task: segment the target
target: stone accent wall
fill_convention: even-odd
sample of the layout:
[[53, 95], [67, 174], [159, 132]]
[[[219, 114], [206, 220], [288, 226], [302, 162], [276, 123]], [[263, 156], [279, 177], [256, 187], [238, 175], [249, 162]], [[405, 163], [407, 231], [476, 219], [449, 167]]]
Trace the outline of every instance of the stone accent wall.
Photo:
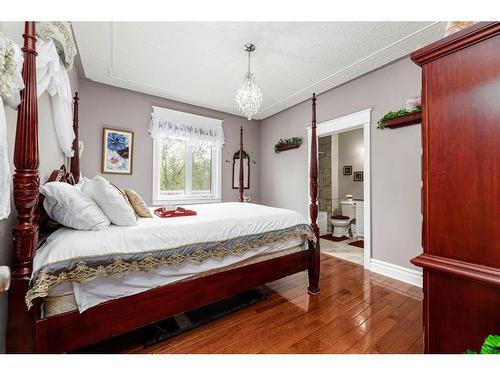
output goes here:
[[[319, 138], [319, 178], [318, 182], [319, 190], [318, 200], [319, 206], [319, 211], [326, 211], [328, 214], [328, 218], [332, 215], [332, 167], [331, 163], [332, 157], [331, 142], [331, 136], [328, 136]], [[327, 227], [330, 231], [330, 224], [328, 219]]]

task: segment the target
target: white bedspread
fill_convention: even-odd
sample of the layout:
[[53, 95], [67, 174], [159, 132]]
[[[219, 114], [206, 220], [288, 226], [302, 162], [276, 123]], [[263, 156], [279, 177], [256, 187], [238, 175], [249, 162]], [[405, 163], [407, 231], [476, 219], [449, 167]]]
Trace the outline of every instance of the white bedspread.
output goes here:
[[135, 272], [125, 275], [121, 278], [103, 277], [84, 283], [65, 283], [53, 289], [49, 296], [54, 296], [68, 294], [73, 294], [80, 313], [103, 302], [128, 296], [143, 292], [153, 288], [167, 285], [196, 275], [200, 273], [211, 271], [238, 263], [258, 255], [269, 254], [296, 247], [301, 245], [304, 250], [307, 248], [306, 244], [303, 240], [295, 239], [291, 239], [286, 241], [281, 241], [277, 243], [248, 251], [242, 254], [228, 256], [223, 259], [209, 259], [202, 263], [198, 263], [188, 262], [178, 267], [163, 267], [151, 272]]
[[[50, 236], [47, 241], [37, 252], [34, 259], [34, 275], [39, 270], [54, 263], [79, 258], [89, 258], [106, 255], [138, 253], [156, 249], [173, 248], [194, 243], [221, 241], [253, 234], [264, 233], [292, 227], [296, 225], [308, 223], [301, 215], [294, 211], [246, 203], [222, 203], [218, 204], [196, 205], [188, 207], [198, 212], [197, 216], [162, 219], [158, 217], [139, 219], [137, 227], [118, 227], [114, 226], [98, 231], [81, 231], [65, 228], [59, 229]], [[71, 286], [80, 312], [105, 301], [137, 293], [189, 277], [197, 273], [230, 265], [259, 254], [281, 250], [299, 245], [303, 240], [291, 239], [274, 245], [266, 246], [241, 254], [228, 256], [221, 260], [209, 259], [200, 264], [190, 262], [179, 267], [164, 267], [151, 272], [134, 272], [118, 279], [111, 277], [103, 277], [84, 283], [72, 282]], [[63, 290], [68, 290], [69, 282], [52, 289], [51, 295], [60, 295]]]

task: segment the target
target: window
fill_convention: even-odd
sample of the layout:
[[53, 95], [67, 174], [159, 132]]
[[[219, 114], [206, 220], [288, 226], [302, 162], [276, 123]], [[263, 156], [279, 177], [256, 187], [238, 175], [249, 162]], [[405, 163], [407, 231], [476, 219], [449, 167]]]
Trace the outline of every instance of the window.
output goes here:
[[180, 204], [221, 202], [221, 178], [222, 148], [225, 141], [222, 120], [197, 115], [153, 106], [148, 131], [153, 139], [153, 205], [162, 205], [167, 203]]
[[221, 200], [220, 190], [221, 148], [204, 143], [195, 143], [172, 138], [154, 140], [154, 193], [153, 204], [158, 205], [168, 203], [192, 203], [217, 202]]

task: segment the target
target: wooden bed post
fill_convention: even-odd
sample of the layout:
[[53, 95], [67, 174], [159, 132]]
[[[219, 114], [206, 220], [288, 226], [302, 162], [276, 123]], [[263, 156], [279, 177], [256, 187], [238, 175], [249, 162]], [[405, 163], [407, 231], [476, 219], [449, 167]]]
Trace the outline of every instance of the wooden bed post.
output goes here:
[[239, 172], [239, 202], [243, 202], [244, 200], [243, 196], [244, 194], [244, 176], [243, 165], [244, 167], [243, 158], [243, 128], [241, 125], [240, 130], [240, 150], [239, 161], [240, 165]]
[[78, 116], [79, 106], [79, 101], [78, 92], [75, 92], [73, 99], [73, 129], [75, 134], [75, 138], [73, 142], [72, 148], [74, 152], [72, 159], [71, 157], [70, 171], [74, 179], [75, 183], [79, 183], [80, 173], [79, 140], [79, 122]]
[[316, 236], [317, 242], [315, 246], [311, 240], [310, 245], [311, 252], [310, 257], [310, 262], [308, 271], [309, 281], [309, 286], [308, 290], [309, 294], [315, 294], [319, 293], [320, 255], [319, 228], [317, 223], [318, 211], [317, 199], [318, 191], [318, 183], [317, 179], [318, 175], [317, 152], [316, 114], [316, 97], [313, 93], [312, 102], [311, 142], [310, 167], [310, 204], [309, 208], [311, 221], [311, 225]]
[[21, 100], [18, 110], [17, 124], [14, 153], [14, 163], [15, 167], [13, 196], [16, 209], [18, 222], [13, 229], [15, 263], [9, 295], [7, 333], [7, 352], [35, 352], [35, 333], [36, 306], [29, 312], [24, 300], [28, 288], [32, 270], [32, 261], [38, 245], [38, 215], [37, 211], [39, 191], [39, 176], [38, 169], [39, 163], [36, 64], [36, 42], [35, 21], [25, 22], [24, 45], [22, 49], [24, 57], [24, 62], [22, 72], [25, 88], [20, 92]]

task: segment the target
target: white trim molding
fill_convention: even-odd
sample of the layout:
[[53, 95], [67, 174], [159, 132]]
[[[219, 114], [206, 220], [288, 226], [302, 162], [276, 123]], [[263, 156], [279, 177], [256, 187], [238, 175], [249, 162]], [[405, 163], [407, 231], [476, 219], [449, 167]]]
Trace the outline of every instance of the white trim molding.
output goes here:
[[[362, 128], [363, 132], [364, 162], [364, 179], [363, 183], [364, 193], [364, 258], [363, 263], [365, 268], [370, 269], [370, 261], [372, 253], [371, 238], [371, 183], [370, 160], [371, 158], [370, 143], [371, 112], [372, 108], [368, 108], [363, 110], [330, 120], [322, 122], [317, 124], [317, 137], [324, 136], [336, 133], [344, 132], [355, 129]], [[308, 176], [309, 171], [311, 152], [310, 153], [311, 141], [311, 128], [307, 127], [308, 141]], [[309, 186], [308, 188], [308, 198], [309, 196]]]
[[423, 282], [422, 271], [412, 269], [400, 266], [372, 258], [371, 260], [370, 271], [404, 282], [422, 288]]
[[222, 202], [222, 198], [198, 198], [200, 199], [192, 198], [180, 198], [178, 199], [168, 199], [170, 200], [162, 199], [158, 199], [160, 200], [153, 199], [152, 204], [152, 206], [164, 206], [168, 204], [169, 205], [187, 205], [185, 206], [196, 204], [220, 203]]

